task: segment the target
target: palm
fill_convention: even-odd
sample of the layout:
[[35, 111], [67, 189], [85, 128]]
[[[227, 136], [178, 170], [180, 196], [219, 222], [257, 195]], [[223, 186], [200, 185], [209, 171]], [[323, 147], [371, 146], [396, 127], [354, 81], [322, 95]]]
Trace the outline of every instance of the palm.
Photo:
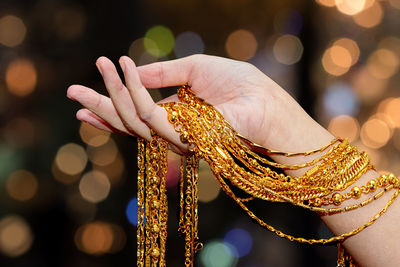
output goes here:
[[267, 129], [273, 112], [273, 102], [270, 96], [284, 90], [278, 90], [273, 92], [272, 88], [279, 88], [279, 86], [253, 66], [249, 64], [223, 58], [215, 57], [202, 57], [196, 64], [196, 68], [190, 73], [189, 82], [197, 96], [204, 99], [218, 109], [223, 114], [225, 118], [239, 133], [260, 144], [265, 143], [267, 136], [265, 129]]

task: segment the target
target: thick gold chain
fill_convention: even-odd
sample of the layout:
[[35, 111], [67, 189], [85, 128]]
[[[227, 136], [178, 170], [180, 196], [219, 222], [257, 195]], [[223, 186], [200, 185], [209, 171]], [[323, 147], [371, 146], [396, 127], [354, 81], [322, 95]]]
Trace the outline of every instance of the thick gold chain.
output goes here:
[[[366, 185], [349, 187], [369, 170], [374, 169], [366, 153], [361, 153], [345, 140], [337, 138], [322, 148], [302, 153], [290, 153], [264, 149], [241, 136], [230, 126], [216, 109], [201, 99], [196, 97], [188, 86], [183, 86], [178, 91], [178, 96], [181, 102], [162, 104], [168, 114], [168, 119], [180, 136], [181, 141], [187, 145], [191, 155], [182, 159], [180, 187], [180, 213], [179, 230], [185, 237], [185, 266], [193, 266], [193, 255], [203, 247], [198, 240], [198, 196], [197, 192], [198, 182], [198, 161], [203, 158], [209, 165], [221, 187], [248, 215], [262, 226], [280, 237], [301, 243], [316, 244], [340, 243], [347, 238], [360, 232], [374, 223], [389, 207], [400, 193], [400, 180], [394, 175], [382, 175], [378, 178], [369, 180]], [[167, 143], [153, 132], [153, 139], [149, 143], [139, 139], [138, 172], [138, 266], [165, 266], [165, 251], [167, 216], [167, 203], [165, 189]], [[344, 212], [364, 207], [392, 189], [396, 189], [391, 198], [383, 208], [366, 223], [349, 232], [326, 239], [307, 239], [286, 234], [263, 221], [248, 208], [245, 203], [255, 198], [269, 201], [286, 202], [324, 214]], [[308, 162], [297, 164], [278, 164], [260, 155], [277, 155], [289, 157], [312, 155], [316, 153], [324, 154]], [[370, 194], [378, 188], [383, 188], [372, 197], [353, 205], [334, 208], [325, 208], [324, 206], [334, 205], [338, 206], [348, 199], [359, 199], [362, 194]], [[277, 171], [276, 168], [293, 170], [310, 167], [302, 176], [293, 177]], [[351, 258], [339, 247], [338, 266], [344, 266], [346, 261], [353, 265]], [[250, 197], [238, 198], [231, 190], [232, 185], [247, 193]], [[343, 193], [347, 188], [351, 190]]]

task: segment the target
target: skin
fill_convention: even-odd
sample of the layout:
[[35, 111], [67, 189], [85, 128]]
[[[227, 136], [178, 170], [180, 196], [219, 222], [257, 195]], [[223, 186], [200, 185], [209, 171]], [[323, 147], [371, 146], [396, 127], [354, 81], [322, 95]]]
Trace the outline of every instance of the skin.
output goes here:
[[[120, 58], [119, 63], [124, 75], [126, 85], [123, 84], [113, 63], [105, 57], [100, 57], [95, 64], [102, 75], [110, 97], [104, 96], [91, 89], [81, 85], [73, 85], [68, 88], [67, 96], [85, 106], [75, 116], [80, 120], [89, 123], [98, 128], [121, 134], [137, 136], [150, 140], [150, 128], [169, 142], [172, 150], [180, 154], [186, 154], [186, 146], [179, 141], [179, 136], [168, 121], [166, 111], [155, 103], [150, 96], [147, 89], [189, 84], [197, 95], [213, 105], [238, 132], [250, 140], [267, 148], [281, 151], [298, 152], [316, 149], [330, 142], [334, 137], [325, 129], [310, 117], [291, 96], [277, 84], [251, 64], [218, 57], [202, 55], [193, 56], [136, 67], [134, 62], [126, 56]], [[373, 225], [357, 235], [346, 240], [344, 244], [347, 250], [361, 266], [397, 266], [400, 261], [400, 253], [394, 253], [400, 246], [400, 235], [393, 222], [400, 220], [400, 205], [397, 200], [382, 217]], [[391, 197], [389, 193], [363, 208], [340, 214], [321, 217], [335, 234], [340, 234], [353, 229], [365, 223], [377, 213]], [[297, 163], [311, 160], [314, 156], [293, 158], [275, 157], [276, 161], [282, 163]], [[356, 182], [360, 185], [366, 184], [369, 179], [379, 176], [375, 171], [369, 171]], [[178, 101], [177, 96], [173, 95], [160, 102]], [[302, 175], [305, 169], [287, 172], [291, 175]], [[363, 198], [354, 202], [362, 202]], [[348, 200], [345, 205], [351, 204]]]

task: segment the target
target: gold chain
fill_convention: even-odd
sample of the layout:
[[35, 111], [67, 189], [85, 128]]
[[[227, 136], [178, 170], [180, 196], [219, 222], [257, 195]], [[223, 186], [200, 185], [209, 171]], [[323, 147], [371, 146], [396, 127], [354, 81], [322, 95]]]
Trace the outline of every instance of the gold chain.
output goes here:
[[[185, 266], [193, 266], [193, 255], [203, 247], [198, 240], [198, 164], [200, 159], [204, 159], [209, 165], [221, 187], [248, 215], [263, 227], [288, 240], [311, 244], [319, 244], [338, 243], [338, 266], [343, 266], [347, 262], [354, 266], [351, 257], [346, 254], [340, 244], [347, 238], [360, 232], [371, 225], [385, 212], [399, 194], [400, 188], [399, 179], [392, 174], [388, 176], [383, 175], [376, 179], [369, 180], [365, 186], [354, 186], [347, 193], [340, 193], [348, 188], [369, 170], [374, 169], [366, 153], [361, 153], [354, 147], [350, 146], [347, 140], [336, 138], [322, 148], [302, 153], [289, 153], [265, 149], [253, 143], [237, 133], [214, 107], [194, 95], [189, 86], [183, 86], [178, 91], [178, 97], [181, 102], [161, 104], [168, 113], [168, 119], [180, 136], [180, 140], [187, 145], [191, 155], [181, 159], [180, 200], [180, 209], [179, 232], [185, 235]], [[165, 251], [167, 216], [167, 205], [165, 185], [167, 142], [152, 132], [153, 138], [149, 143], [139, 139], [138, 146], [138, 164], [139, 168], [138, 179], [138, 266], [165, 266]], [[286, 202], [324, 214], [330, 214], [348, 211], [363, 207], [377, 199], [392, 189], [396, 189], [391, 198], [383, 208], [366, 223], [349, 232], [326, 239], [307, 239], [286, 234], [258, 218], [244, 203], [257, 198], [264, 200]], [[308, 162], [297, 164], [278, 164], [260, 155], [277, 155], [289, 157], [310, 155], [323, 152], [323, 155]], [[371, 197], [354, 205], [335, 208], [326, 208], [322, 206], [334, 205], [339, 206], [346, 200], [360, 198], [362, 194], [373, 193], [378, 187], [383, 189]], [[293, 177], [277, 171], [276, 169], [299, 169], [311, 166], [302, 176]], [[235, 186], [247, 193], [249, 197], [239, 198], [233, 193], [231, 186]]]

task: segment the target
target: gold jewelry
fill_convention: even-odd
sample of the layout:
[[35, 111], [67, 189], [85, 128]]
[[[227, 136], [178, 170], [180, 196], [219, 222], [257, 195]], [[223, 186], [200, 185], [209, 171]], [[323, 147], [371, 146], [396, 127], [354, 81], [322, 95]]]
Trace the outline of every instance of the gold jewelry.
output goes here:
[[[193, 266], [193, 255], [203, 247], [198, 240], [197, 174], [198, 162], [200, 158], [204, 159], [209, 165], [221, 187], [248, 215], [262, 226], [281, 237], [302, 243], [317, 244], [338, 243], [338, 266], [344, 266], [346, 260], [351, 263], [351, 258], [345, 254], [340, 245], [343, 240], [360, 232], [372, 224], [387, 210], [399, 193], [400, 183], [395, 175], [384, 176], [371, 180], [364, 186], [351, 188], [350, 192], [341, 194], [370, 169], [374, 169], [365, 153], [361, 153], [354, 147], [350, 146], [347, 140], [336, 139], [320, 149], [301, 153], [288, 153], [264, 149], [263, 152], [288, 157], [313, 154], [326, 151], [324, 155], [306, 163], [290, 165], [273, 162], [252, 151], [256, 146], [261, 151], [260, 147], [237, 134], [216, 109], [201, 99], [196, 97], [188, 85], [177, 90], [180, 103], [168, 103], [160, 105], [168, 112], [168, 119], [180, 136], [180, 140], [187, 145], [191, 155], [182, 159], [180, 187], [180, 212], [179, 231], [185, 235], [185, 266]], [[165, 254], [167, 207], [165, 191], [165, 182], [167, 143], [153, 132], [153, 138], [151, 142], [138, 141], [138, 158], [138, 266], [165, 266]], [[344, 212], [365, 206], [392, 189], [396, 189], [392, 197], [382, 210], [367, 222], [352, 231], [326, 239], [307, 239], [286, 234], [266, 223], [249, 210], [245, 203], [255, 198], [271, 201], [286, 202], [324, 214]], [[374, 196], [355, 205], [337, 208], [323, 208], [328, 205], [340, 205], [345, 201], [352, 198], [357, 199], [363, 194], [374, 192], [378, 188], [384, 188]], [[299, 169], [311, 166], [302, 176], [294, 177], [278, 172], [273, 168], [288, 169]], [[250, 197], [238, 198], [233, 192], [230, 186], [235, 186], [247, 193]]]

